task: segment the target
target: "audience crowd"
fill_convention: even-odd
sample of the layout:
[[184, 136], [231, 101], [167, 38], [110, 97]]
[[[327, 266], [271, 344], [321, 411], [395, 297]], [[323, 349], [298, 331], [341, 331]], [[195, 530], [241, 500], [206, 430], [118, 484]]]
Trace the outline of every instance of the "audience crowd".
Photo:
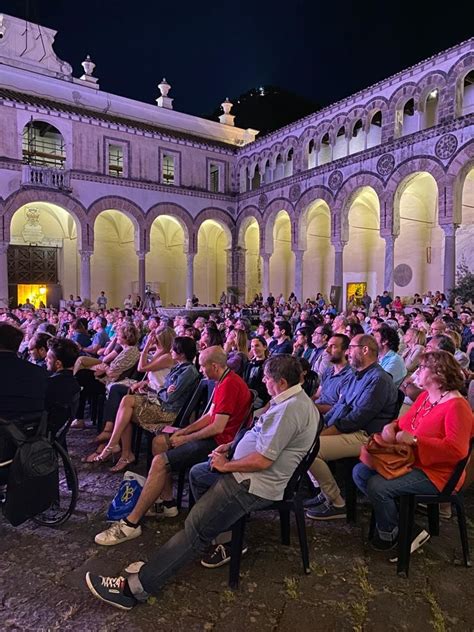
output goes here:
[[[230, 560], [229, 538], [225, 533], [242, 514], [279, 499], [298, 462], [312, 446], [320, 419], [324, 421], [319, 450], [308, 470], [316, 492], [307, 502], [306, 517], [317, 521], [344, 518], [347, 509], [330, 463], [346, 457], [358, 457], [372, 434], [380, 432], [386, 441], [411, 445], [417, 455], [412, 473], [389, 482], [363, 462], [354, 469], [354, 481], [374, 506], [377, 528], [371, 545], [378, 550], [390, 549], [398, 541], [396, 499], [401, 490], [426, 493], [441, 489], [457, 462], [466, 455], [473, 432], [474, 384], [474, 321], [472, 304], [450, 304], [442, 292], [416, 294], [409, 304], [385, 292], [374, 301], [365, 293], [358, 305], [353, 299], [342, 314], [319, 293], [314, 300], [256, 295], [250, 305], [229, 304], [222, 295], [218, 308], [205, 317], [176, 316], [173, 320], [158, 314], [155, 304], [126, 298], [123, 309], [110, 307], [105, 292], [101, 292], [94, 309], [71, 296], [62, 309], [46, 308], [34, 309], [30, 302], [15, 309], [0, 309], [0, 364], [3, 376], [0, 388], [0, 417], [12, 419], [41, 409], [50, 412], [52, 433], [59, 428], [53, 412], [80, 395], [72, 429], [86, 428], [87, 403], [100, 397], [105, 403], [101, 432], [96, 436], [94, 451], [83, 460], [96, 468], [112, 460], [111, 472], [123, 472], [135, 462], [132, 440], [134, 426], [151, 433], [153, 460], [139, 502], [128, 516], [95, 536], [97, 545], [114, 545], [141, 536], [141, 520], [158, 510], [167, 518], [179, 514], [173, 491], [172, 473], [191, 467], [190, 482], [197, 502], [181, 531], [129, 580], [87, 574], [87, 584], [95, 596], [126, 610], [158, 590], [186, 561], [200, 555], [204, 566], [217, 567]], [[179, 429], [173, 425], [201, 379], [207, 380], [210, 399], [196, 421]], [[441, 509], [448, 518], [450, 506]]]

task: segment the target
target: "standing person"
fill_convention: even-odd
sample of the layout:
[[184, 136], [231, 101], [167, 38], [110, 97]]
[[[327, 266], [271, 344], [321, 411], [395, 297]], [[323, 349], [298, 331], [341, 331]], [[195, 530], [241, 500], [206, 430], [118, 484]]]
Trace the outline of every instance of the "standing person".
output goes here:
[[387, 290], [385, 290], [380, 298], [379, 302], [381, 307], [386, 308], [392, 303], [392, 298], [389, 294]]
[[197, 476], [191, 475], [191, 484], [199, 499], [187, 517], [184, 527], [153, 555], [138, 573], [129, 576], [126, 580], [122, 577], [107, 577], [86, 573], [86, 583], [93, 595], [112, 606], [128, 610], [160, 591], [166, 582], [188, 563], [204, 554], [215, 537], [231, 528], [234, 523], [249, 512], [263, 508], [282, 498], [289, 479], [314, 442], [319, 421], [318, 414], [312, 402], [302, 390], [300, 383], [301, 367], [297, 359], [282, 355], [270, 358], [265, 367], [265, 381], [272, 399], [269, 409], [239, 442], [231, 459], [229, 454], [230, 442], [223, 443], [212, 452], [211, 465], [220, 475], [207, 471], [202, 475], [202, 464], [197, 465]]
[[130, 293], [124, 300], [123, 303], [124, 309], [132, 309], [133, 305], [132, 297]]
[[368, 295], [367, 291], [365, 291], [361, 300], [361, 304], [362, 304], [367, 313], [369, 313], [371, 304], [372, 304], [372, 298]]
[[106, 296], [104, 291], [101, 291], [101, 292], [96, 301], [97, 305], [99, 309], [106, 309], [108, 300]]
[[[474, 434], [474, 418], [468, 404], [459, 392], [464, 386], [464, 380], [457, 364], [452, 355], [445, 351], [432, 351], [422, 355], [418, 371], [420, 372], [419, 383], [424, 390], [409, 411], [397, 420], [385, 426], [381, 436], [386, 442], [413, 446], [416, 461], [411, 471], [403, 476], [388, 480], [360, 462], [354, 469], [353, 477], [357, 486], [371, 501], [375, 514], [376, 532], [371, 542], [373, 549], [384, 551], [396, 546], [398, 538], [398, 511], [396, 500], [402, 494], [436, 494], [441, 491], [451, 476], [456, 465], [468, 453], [470, 440]], [[412, 551], [429, 540], [429, 534], [417, 528], [412, 543]], [[457, 489], [462, 486], [464, 474], [460, 478]]]

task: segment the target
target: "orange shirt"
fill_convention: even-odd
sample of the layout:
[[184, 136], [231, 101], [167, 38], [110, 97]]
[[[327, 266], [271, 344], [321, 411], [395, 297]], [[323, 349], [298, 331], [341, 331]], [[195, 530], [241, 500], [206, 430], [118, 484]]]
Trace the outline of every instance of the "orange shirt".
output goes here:
[[[467, 455], [471, 438], [474, 434], [474, 416], [468, 403], [464, 398], [454, 398], [438, 404], [427, 414], [416, 419], [412, 429], [412, 422], [416, 411], [426, 400], [428, 396], [427, 392], [422, 392], [408, 412], [403, 415], [398, 421], [399, 428], [417, 437], [417, 444], [415, 448], [415, 462], [414, 467], [421, 469], [440, 492], [450, 478], [457, 463]], [[458, 484], [457, 489], [461, 487], [465, 475], [464, 472]]]

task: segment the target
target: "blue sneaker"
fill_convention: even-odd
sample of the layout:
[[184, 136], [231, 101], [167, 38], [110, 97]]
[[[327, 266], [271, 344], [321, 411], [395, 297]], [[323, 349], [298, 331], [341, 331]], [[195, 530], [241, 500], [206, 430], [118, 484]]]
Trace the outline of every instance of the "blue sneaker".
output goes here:
[[94, 575], [89, 572], [86, 575], [86, 582], [89, 589], [94, 596], [110, 605], [123, 610], [131, 610], [137, 604], [137, 600], [124, 594], [124, 589], [125, 579], [122, 577], [107, 577], [98, 575]]
[[314, 507], [318, 506], [322, 504], [326, 501], [325, 495], [321, 492], [315, 496], [308, 498], [303, 501], [303, 506], [307, 508]]
[[329, 502], [326, 499], [323, 503], [318, 506], [306, 511], [306, 516], [311, 519], [315, 520], [319, 520], [326, 521], [324, 520], [345, 519], [346, 517], [346, 507], [336, 507]]

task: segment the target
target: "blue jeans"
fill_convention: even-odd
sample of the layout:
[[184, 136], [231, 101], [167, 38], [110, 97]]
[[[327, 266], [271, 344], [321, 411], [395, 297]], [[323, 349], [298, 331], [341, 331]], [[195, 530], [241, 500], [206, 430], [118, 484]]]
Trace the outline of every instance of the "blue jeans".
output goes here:
[[210, 470], [209, 461], [206, 461], [195, 465], [190, 469], [189, 476], [189, 484], [195, 501], [198, 501], [204, 493], [218, 481], [223, 476], [224, 475], [218, 472], [213, 472]]
[[373, 507], [379, 536], [383, 540], [393, 541], [398, 536], [398, 510], [395, 498], [405, 494], [435, 494], [439, 491], [423, 471], [415, 468], [409, 473], [398, 478], [388, 480], [360, 462], [353, 468], [353, 479], [358, 488], [368, 497]]
[[138, 601], [145, 601], [150, 594], [157, 593], [167, 581], [189, 562], [200, 557], [207, 549], [212, 540], [221, 532], [230, 529], [235, 522], [247, 513], [269, 506], [273, 502], [254, 495], [248, 492], [249, 482], [245, 481], [239, 484], [231, 473], [220, 476], [212, 488], [199, 499], [190, 512], [184, 524], [184, 528], [176, 534], [162, 546], [140, 570], [138, 574], [131, 575], [128, 579], [130, 590]]

